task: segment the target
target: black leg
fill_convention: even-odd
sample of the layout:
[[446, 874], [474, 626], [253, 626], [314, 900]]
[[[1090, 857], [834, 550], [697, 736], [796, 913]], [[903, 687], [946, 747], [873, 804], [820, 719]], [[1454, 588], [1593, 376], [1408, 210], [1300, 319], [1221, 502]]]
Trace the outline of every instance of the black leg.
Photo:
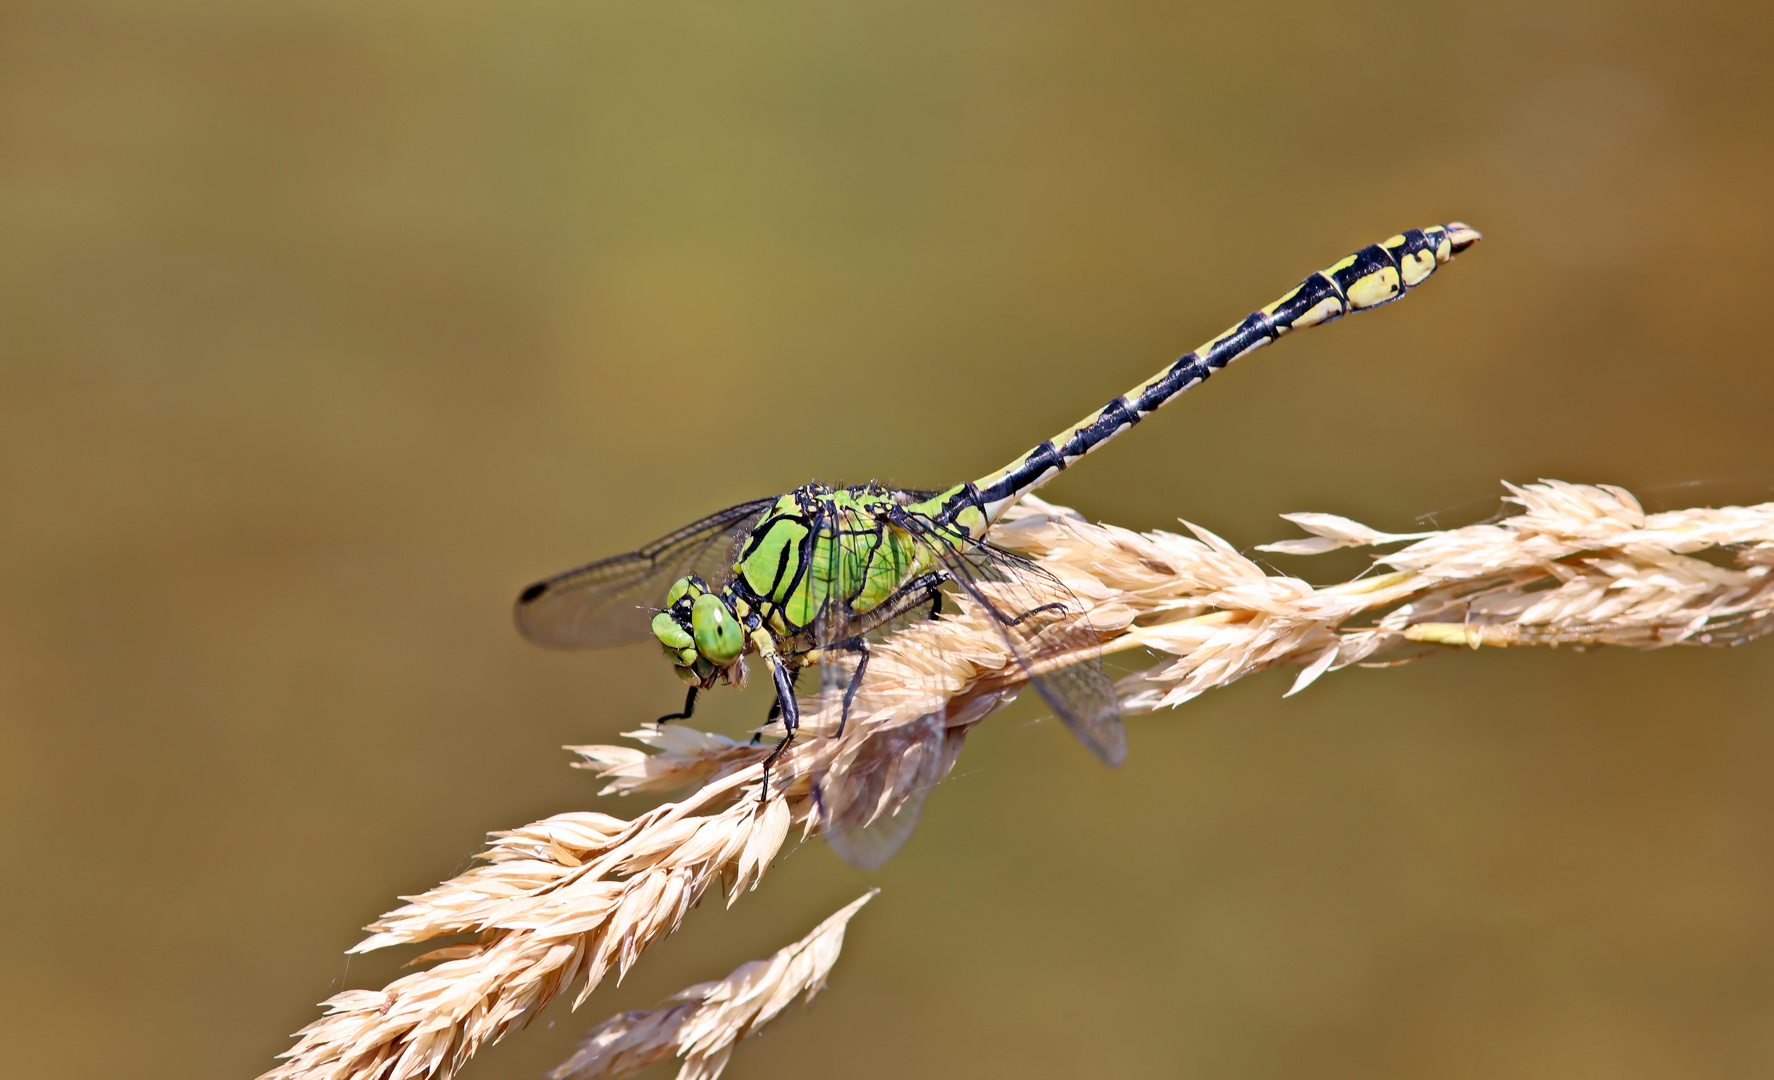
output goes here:
[[936, 619], [942, 612], [942, 594], [940, 586], [930, 588], [931, 610], [929, 616], [930, 619]]
[[1007, 625], [1014, 626], [1036, 615], [1050, 612], [1062, 614], [1068, 612], [1068, 604], [1056, 601], [1030, 609], [1012, 619], [1003, 620]]
[[851, 705], [860, 686], [872, 655], [867, 639], [858, 636], [842, 644], [842, 648], [861, 655], [856, 669], [852, 675], [843, 698], [839, 727], [833, 738], [841, 737], [845, 729]]
[[662, 716], [655, 722], [661, 726], [668, 721], [689, 719], [692, 717], [697, 699], [699, 687], [695, 685], [691, 685], [688, 690], [683, 710], [679, 712]]
[[[773, 702], [766, 718], [766, 725], [778, 719], [782, 713], [781, 699], [777, 698]], [[762, 740], [762, 729], [755, 730], [750, 740], [750, 745], [759, 745]]]
[[794, 692], [794, 676], [779, 658], [771, 657], [773, 679], [786, 735], [774, 748], [763, 762], [763, 775], [760, 796], [760, 803], [767, 801], [770, 768], [794, 740], [798, 731], [798, 706]]

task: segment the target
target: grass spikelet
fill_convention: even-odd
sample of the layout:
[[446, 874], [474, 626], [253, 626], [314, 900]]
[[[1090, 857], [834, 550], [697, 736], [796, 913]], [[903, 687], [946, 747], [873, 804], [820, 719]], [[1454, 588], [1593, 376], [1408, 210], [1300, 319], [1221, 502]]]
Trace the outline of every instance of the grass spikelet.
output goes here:
[[608, 1080], [627, 1075], [676, 1055], [684, 1060], [677, 1080], [717, 1080], [735, 1045], [779, 1016], [797, 1001], [809, 1002], [819, 993], [841, 951], [848, 922], [879, 890], [872, 890], [823, 921], [804, 938], [765, 959], [744, 964], [723, 979], [690, 987], [650, 1010], [621, 1013], [592, 1030], [573, 1056], [549, 1073], [550, 1080]]
[[[478, 865], [383, 916], [353, 953], [465, 934], [476, 940], [427, 953], [432, 966], [374, 990], [337, 994], [264, 1080], [401, 1080], [449, 1076], [481, 1046], [520, 1024], [576, 983], [580, 1002], [614, 969], [620, 977], [718, 883], [732, 904], [759, 881], [792, 831], [828, 833], [859, 866], [884, 860], [897, 842], [871, 849], [847, 838], [870, 821], [903, 839], [916, 815], [911, 797], [947, 773], [971, 728], [1016, 696], [1028, 679], [984, 611], [962, 598], [955, 612], [908, 626], [879, 643], [840, 738], [835, 703], [803, 702], [802, 735], [771, 770], [769, 798], [760, 800], [767, 749], [674, 724], [630, 734], [651, 751], [601, 746], [572, 747], [614, 794], [690, 791], [631, 819], [572, 812], [496, 835]], [[1647, 514], [1624, 489], [1544, 481], [1508, 489], [1521, 512], [1497, 522], [1435, 532], [1391, 534], [1328, 513], [1290, 515], [1309, 536], [1260, 548], [1277, 554], [1306, 555], [1348, 547], [1404, 545], [1376, 558], [1376, 572], [1324, 588], [1265, 568], [1207, 530], [1141, 533], [1087, 522], [1071, 511], [1030, 498], [996, 527], [992, 539], [1026, 554], [1070, 587], [1101, 640], [1086, 652], [1044, 658], [1041, 666], [1055, 669], [1102, 654], [1147, 652], [1156, 660], [1118, 686], [1125, 713], [1151, 712], [1274, 666], [1299, 667], [1290, 695], [1332, 670], [1454, 647], [1732, 644], [1774, 630], [1774, 504]], [[625, 1046], [654, 1046], [666, 1021], [648, 1019], [610, 1037]], [[1710, 548], [1736, 553], [1735, 568], [1694, 557]], [[697, 1058], [717, 1071], [732, 1042]]]

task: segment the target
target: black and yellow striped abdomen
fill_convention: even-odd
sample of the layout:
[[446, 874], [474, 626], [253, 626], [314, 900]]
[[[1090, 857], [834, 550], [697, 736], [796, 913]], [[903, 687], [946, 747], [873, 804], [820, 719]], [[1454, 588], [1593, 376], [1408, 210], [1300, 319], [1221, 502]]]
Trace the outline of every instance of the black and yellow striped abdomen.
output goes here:
[[1396, 300], [1481, 237], [1461, 222], [1405, 232], [1365, 248], [1308, 277], [1279, 300], [1247, 316], [1244, 320], [1058, 435], [1042, 443], [1003, 468], [968, 485], [953, 489], [927, 505], [939, 516], [946, 507], [948, 520], [962, 521], [976, 537], [1009, 506], [1088, 453], [1226, 365], [1285, 334]]

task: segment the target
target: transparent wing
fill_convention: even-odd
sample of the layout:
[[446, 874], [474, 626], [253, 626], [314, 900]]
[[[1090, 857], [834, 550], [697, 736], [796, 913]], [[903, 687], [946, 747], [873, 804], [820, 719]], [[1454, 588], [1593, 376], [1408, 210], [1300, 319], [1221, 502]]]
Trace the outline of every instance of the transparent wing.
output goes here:
[[1078, 740], [1105, 763], [1118, 767], [1126, 757], [1126, 737], [1114, 691], [1095, 652], [1101, 641], [1082, 616], [1082, 604], [1061, 581], [1026, 558], [986, 543], [972, 542], [958, 549], [935, 534], [933, 526], [912, 515], [904, 515], [895, 523], [930, 536], [943, 566], [955, 583], [988, 613], [1031, 684]]
[[939, 711], [922, 716], [910, 723], [873, 733], [845, 751], [822, 778], [816, 790], [825, 836], [838, 855], [861, 870], [880, 869], [904, 844], [914, 831], [931, 790], [950, 772], [970, 728], [1018, 695], [1019, 686], [976, 695], [961, 703], [950, 701]]
[[851, 507], [828, 504], [814, 536], [810, 578], [817, 578], [827, 597], [814, 622], [814, 641], [824, 654], [819, 665], [820, 707], [824, 716], [841, 716], [843, 699], [854, 682], [863, 654], [839, 648], [859, 632], [850, 603], [861, 587], [859, 553], [882, 525], [871, 516]]
[[[812, 634], [820, 653], [820, 733], [831, 735], [864, 655], [840, 647], [866, 634], [887, 631], [905, 619], [927, 616], [928, 586], [907, 589], [860, 617], [848, 603], [860, 588], [869, 548], [884, 523], [922, 537], [939, 555], [943, 571], [986, 613], [1028, 679], [1069, 728], [1098, 758], [1119, 765], [1127, 752], [1116, 696], [1097, 656], [1099, 638], [1082, 616], [1083, 606], [1060, 580], [1023, 557], [983, 543], [958, 548], [928, 520], [913, 514], [889, 512], [881, 516], [832, 505], [811, 540], [810, 561], [827, 597]], [[840, 857], [865, 871], [880, 868], [902, 847], [916, 827], [931, 789], [945, 774], [961, 741], [949, 731], [961, 732], [1017, 693], [1013, 687], [969, 701], [966, 716], [950, 717], [947, 709], [895, 727], [866, 733], [831, 762], [815, 785], [826, 837]]]
[[[869, 872], [880, 868], [906, 843], [915, 829], [930, 791], [946, 771], [944, 718], [940, 712], [852, 740], [820, 779], [815, 789], [825, 821], [822, 831], [837, 854], [852, 865]], [[867, 652], [855, 649], [864, 634], [882, 631], [899, 616], [928, 603], [925, 593], [902, 593], [861, 617], [852, 606], [861, 591], [873, 551], [886, 540], [891, 528], [879, 513], [829, 503], [813, 551], [816, 570], [827, 575], [827, 599], [814, 626], [814, 639], [821, 652], [819, 706], [821, 734], [835, 735], [848, 698], [861, 686]]]
[[677, 578], [696, 573], [717, 590], [729, 581], [739, 547], [760, 518], [777, 500], [765, 498], [733, 506], [675, 531], [639, 549], [573, 569], [527, 587], [520, 595], [514, 607], [515, 624], [526, 639], [548, 648], [575, 649], [618, 644], [647, 638], [653, 612]]
[[847, 760], [840, 762], [818, 789], [828, 823], [823, 833], [837, 854], [851, 865], [869, 872], [880, 868], [904, 845], [914, 831], [929, 793], [946, 771], [945, 726], [941, 714], [930, 714], [913, 722], [870, 736]]

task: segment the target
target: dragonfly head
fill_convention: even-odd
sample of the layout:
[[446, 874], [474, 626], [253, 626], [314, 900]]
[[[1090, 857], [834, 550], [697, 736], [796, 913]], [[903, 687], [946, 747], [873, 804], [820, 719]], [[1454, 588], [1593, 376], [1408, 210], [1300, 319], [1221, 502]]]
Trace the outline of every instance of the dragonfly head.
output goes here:
[[739, 661], [745, 646], [744, 629], [738, 616], [726, 599], [710, 589], [700, 577], [692, 576], [677, 580], [668, 593], [666, 605], [652, 620], [651, 629], [684, 681], [707, 688]]

